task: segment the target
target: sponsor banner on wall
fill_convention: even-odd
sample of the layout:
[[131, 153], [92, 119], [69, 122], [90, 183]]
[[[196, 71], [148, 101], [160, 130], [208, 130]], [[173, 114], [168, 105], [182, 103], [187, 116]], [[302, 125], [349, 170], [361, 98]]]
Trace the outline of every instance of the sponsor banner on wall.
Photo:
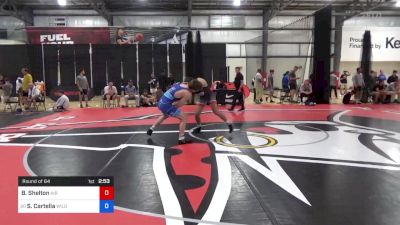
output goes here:
[[90, 44], [88, 43], [97, 44], [111, 44], [110, 29], [107, 27], [98, 27], [94, 28], [84, 27], [28, 27], [27, 30], [28, 39], [30, 44]]
[[343, 27], [342, 40], [341, 61], [361, 61], [361, 55], [363, 39], [364, 32], [367, 30], [371, 30], [372, 54], [372, 61], [400, 61], [400, 27], [395, 28], [391, 27], [370, 27], [366, 28], [356, 27]]

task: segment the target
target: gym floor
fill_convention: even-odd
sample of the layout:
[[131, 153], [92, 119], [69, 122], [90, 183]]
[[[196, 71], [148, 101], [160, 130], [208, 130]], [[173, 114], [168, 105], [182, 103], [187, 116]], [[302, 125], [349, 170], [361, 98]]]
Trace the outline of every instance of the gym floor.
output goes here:
[[[185, 106], [184, 111], [190, 114], [186, 135], [195, 142], [187, 145], [177, 145], [178, 128], [176, 119], [169, 119], [155, 131], [152, 137], [146, 136], [146, 131], [160, 113], [155, 107], [143, 108], [108, 109], [96, 108], [74, 109], [61, 113], [40, 112], [17, 115], [9, 113], [0, 113], [0, 176], [2, 180], [0, 195], [3, 205], [0, 209], [1, 224], [16, 225], [122, 224], [126, 225], [163, 224], [185, 225], [192, 224], [317, 225], [377, 225], [400, 225], [400, 105], [319, 105], [312, 107], [297, 105], [248, 105], [245, 112], [228, 112], [224, 107], [220, 108], [233, 123], [235, 130], [230, 134], [223, 123], [207, 109], [202, 115], [203, 131], [199, 134], [193, 134], [195, 106]], [[17, 176], [37, 176], [114, 176], [116, 211], [111, 214], [17, 214]]]

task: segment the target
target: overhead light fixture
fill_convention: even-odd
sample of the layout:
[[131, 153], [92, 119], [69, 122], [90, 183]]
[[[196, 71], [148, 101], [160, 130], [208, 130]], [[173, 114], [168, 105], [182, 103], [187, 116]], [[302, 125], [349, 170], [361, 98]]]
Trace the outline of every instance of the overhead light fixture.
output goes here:
[[233, 0], [233, 5], [236, 6], [240, 6], [241, 4], [241, 0]]
[[396, 7], [400, 7], [400, 0], [397, 0], [396, 4], [395, 5]]
[[67, 4], [67, 0], [57, 0], [59, 5], [62, 6], [66, 6]]

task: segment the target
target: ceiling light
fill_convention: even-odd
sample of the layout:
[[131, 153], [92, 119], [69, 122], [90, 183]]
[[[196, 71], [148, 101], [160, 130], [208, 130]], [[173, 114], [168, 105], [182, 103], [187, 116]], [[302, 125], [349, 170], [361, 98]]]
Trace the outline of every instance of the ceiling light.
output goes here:
[[233, 5], [236, 6], [240, 6], [241, 4], [241, 0], [233, 0]]
[[395, 5], [396, 7], [400, 7], [400, 0], [397, 0], [396, 4]]
[[67, 4], [67, 0], [57, 0], [59, 5], [62, 6], [66, 6]]

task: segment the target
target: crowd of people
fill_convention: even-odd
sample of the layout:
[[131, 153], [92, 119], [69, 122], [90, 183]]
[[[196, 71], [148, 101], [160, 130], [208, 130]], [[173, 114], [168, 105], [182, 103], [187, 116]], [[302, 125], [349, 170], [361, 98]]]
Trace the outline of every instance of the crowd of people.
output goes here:
[[[378, 73], [374, 71], [370, 71], [372, 83], [367, 81], [360, 68], [358, 68], [353, 76], [348, 71], [344, 71], [339, 77], [336, 73], [331, 73], [329, 82], [329, 86], [331, 99], [339, 99], [338, 90], [344, 104], [355, 104], [363, 102], [384, 103], [400, 103], [400, 83], [397, 70], [394, 70], [390, 76], [386, 75], [382, 69]], [[164, 88], [160, 88], [160, 80], [153, 73], [150, 74], [147, 87], [141, 91], [138, 90], [133, 80], [129, 80], [126, 84], [122, 83], [119, 90], [111, 80], [103, 89], [102, 96], [105, 107], [129, 107], [129, 101], [133, 100], [136, 106], [156, 106], [163, 95], [163, 93], [176, 83], [174, 79], [171, 75], [166, 79]], [[15, 84], [8, 78], [0, 74], [0, 94], [2, 103], [6, 103], [14, 97], [18, 97], [18, 106], [27, 110], [37, 108], [37, 102], [41, 101], [45, 96], [45, 88], [44, 83], [39, 81], [33, 83], [33, 77], [27, 68], [21, 68], [21, 76], [16, 79]], [[297, 74], [301, 67], [295, 65], [292, 70], [285, 72], [282, 77], [282, 85], [281, 92], [287, 95], [289, 102], [296, 103], [315, 104], [312, 79], [314, 75], [310, 75], [309, 79], [305, 79], [298, 85], [300, 78]], [[254, 95], [254, 103], [261, 104], [265, 95], [265, 102], [274, 103], [275, 93], [276, 88], [274, 88], [275, 73], [274, 69], [270, 69], [269, 72], [263, 72], [259, 68], [252, 80], [252, 84]], [[238, 104], [240, 107], [239, 111], [245, 110], [243, 88], [245, 84], [241, 68], [236, 67], [236, 74], [233, 84], [236, 90], [236, 94], [234, 94], [232, 104], [229, 110], [233, 111]], [[79, 91], [79, 97], [80, 107], [89, 107], [89, 99], [90, 85], [86, 76], [85, 69], [81, 68], [76, 79], [76, 86]], [[58, 90], [53, 94], [59, 98], [53, 107], [55, 111], [67, 110], [70, 106], [69, 99], [62, 90]], [[353, 84], [348, 86], [350, 78]], [[123, 101], [121, 105], [121, 98]]]
[[[368, 86], [364, 76], [360, 68], [357, 68], [356, 73], [352, 76], [348, 71], [344, 71], [340, 76], [333, 72], [330, 74], [329, 85], [329, 91], [330, 99], [334, 99], [339, 100], [339, 93], [343, 98], [343, 104], [376, 103], [400, 103], [400, 83], [397, 70], [393, 70], [392, 74], [388, 77], [381, 69], [378, 75], [378, 73], [374, 71], [370, 71], [372, 83]], [[282, 87], [280, 90], [287, 95], [289, 102], [296, 103], [315, 104], [315, 100], [313, 90], [313, 74], [310, 75], [308, 79], [304, 79], [300, 86], [298, 86], [298, 80], [302, 79], [297, 74], [298, 70], [302, 67], [296, 66], [291, 70], [285, 72], [282, 77]], [[268, 102], [273, 103], [274, 91], [274, 70], [272, 69], [267, 73], [258, 69], [257, 74], [252, 78], [252, 83], [254, 95], [254, 102], [260, 105], [263, 101], [263, 96], [266, 95], [265, 101]], [[353, 85], [348, 85], [348, 79], [351, 79]], [[304, 98], [308, 99], [304, 102]]]

